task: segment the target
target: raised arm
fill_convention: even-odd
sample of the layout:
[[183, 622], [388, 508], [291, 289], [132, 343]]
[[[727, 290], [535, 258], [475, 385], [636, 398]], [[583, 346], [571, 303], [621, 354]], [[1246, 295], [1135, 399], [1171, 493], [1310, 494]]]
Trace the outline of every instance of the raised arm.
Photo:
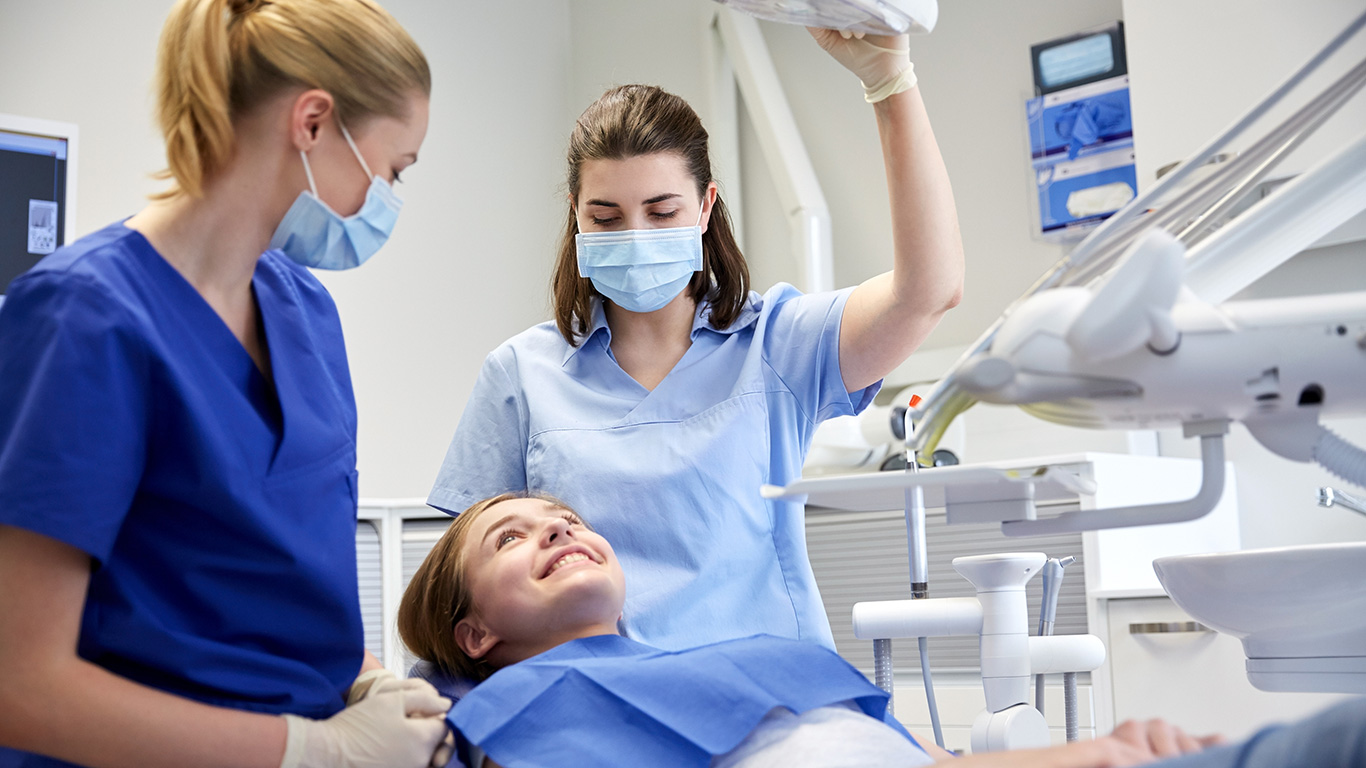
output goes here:
[[931, 332], [945, 312], [960, 302], [963, 286], [964, 259], [952, 189], [906, 51], [908, 38], [845, 38], [831, 30], [811, 30], [818, 43], [862, 80], [876, 117], [886, 169], [892, 215], [894, 254], [892, 270], [867, 280], [856, 289], [845, 306], [840, 333], [840, 363], [845, 386], [850, 391], [861, 389], [885, 376], [910, 355]]

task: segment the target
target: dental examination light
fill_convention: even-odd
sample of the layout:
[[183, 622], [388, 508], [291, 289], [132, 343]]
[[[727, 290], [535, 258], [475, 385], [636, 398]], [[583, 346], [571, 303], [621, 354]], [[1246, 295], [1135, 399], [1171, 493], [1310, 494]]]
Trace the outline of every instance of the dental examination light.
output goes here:
[[[1231, 421], [1242, 422], [1262, 445], [1285, 459], [1316, 462], [1348, 482], [1366, 488], [1366, 453], [1320, 425], [1320, 418], [1366, 413], [1366, 292], [1249, 301], [1228, 301], [1233, 295], [1366, 209], [1366, 134], [1359, 137], [1253, 206], [1239, 208], [1275, 167], [1366, 84], [1365, 59], [1260, 137], [1247, 137], [1250, 127], [1299, 87], [1332, 54], [1366, 25], [1364, 13], [1264, 100], [1146, 192], [1110, 218], [1015, 302], [947, 373], [918, 410], [915, 447], [925, 456], [957, 415], [978, 401], [1017, 405], [1035, 416], [1065, 425], [1102, 429], [1147, 429], [1181, 426], [1187, 437], [1200, 436], [1204, 475], [1198, 495], [1182, 502], [1071, 512], [1053, 518], [1004, 521], [1006, 535], [1027, 535], [1180, 522], [1206, 515], [1220, 499], [1224, 482], [1223, 438]], [[1193, 172], [1238, 139], [1256, 139], [1219, 170], [1196, 182]]]
[[776, 22], [879, 35], [895, 35], [907, 33], [927, 33], [933, 30], [937, 20], [938, 10], [937, 0], [715, 0], [720, 3], [757, 18]]

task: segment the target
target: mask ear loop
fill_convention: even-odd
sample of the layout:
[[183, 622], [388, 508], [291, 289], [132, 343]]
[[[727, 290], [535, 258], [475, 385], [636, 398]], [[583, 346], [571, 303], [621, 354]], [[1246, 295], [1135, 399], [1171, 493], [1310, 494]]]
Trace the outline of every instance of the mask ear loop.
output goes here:
[[305, 151], [300, 150], [300, 154], [311, 192], [315, 198], [318, 198], [317, 189], [308, 159]]
[[368, 179], [374, 178], [367, 164], [345, 126], [339, 120], [338, 124], [345, 139], [360, 163]]

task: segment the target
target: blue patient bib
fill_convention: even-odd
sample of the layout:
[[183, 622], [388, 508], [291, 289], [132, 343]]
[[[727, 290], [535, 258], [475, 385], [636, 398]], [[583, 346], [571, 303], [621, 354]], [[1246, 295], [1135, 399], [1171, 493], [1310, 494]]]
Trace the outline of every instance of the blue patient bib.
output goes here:
[[868, 715], [910, 735], [886, 715], [888, 696], [832, 651], [812, 643], [761, 635], [679, 651], [662, 651], [613, 634], [576, 640], [498, 672], [457, 703], [447, 717], [453, 728], [503, 766], [651, 766], [657, 768], [707, 766], [713, 757], [733, 750], [774, 708], [784, 707], [796, 713], [848, 701]]

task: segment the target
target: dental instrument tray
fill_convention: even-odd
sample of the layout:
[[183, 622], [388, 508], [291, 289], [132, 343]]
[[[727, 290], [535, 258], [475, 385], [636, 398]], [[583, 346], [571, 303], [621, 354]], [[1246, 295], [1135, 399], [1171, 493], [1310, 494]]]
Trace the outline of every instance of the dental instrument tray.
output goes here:
[[918, 473], [884, 472], [801, 479], [784, 487], [764, 485], [760, 494], [767, 499], [792, 499], [805, 496], [808, 505], [848, 511], [878, 511], [903, 508], [908, 491], [915, 487], [922, 488], [926, 507], [944, 507], [950, 523], [986, 523], [1036, 519], [1036, 505], [1074, 501], [1078, 495], [1095, 493], [1095, 482], [1063, 466], [1041, 466], [1035, 469], [1009, 469], [975, 465], [958, 465], [923, 469]]

